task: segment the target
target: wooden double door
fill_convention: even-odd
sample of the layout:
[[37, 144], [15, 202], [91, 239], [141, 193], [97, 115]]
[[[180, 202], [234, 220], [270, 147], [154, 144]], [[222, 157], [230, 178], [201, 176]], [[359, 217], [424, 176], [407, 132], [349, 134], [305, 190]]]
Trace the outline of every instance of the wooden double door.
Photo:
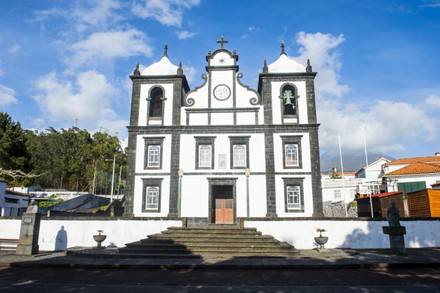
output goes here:
[[214, 224], [234, 224], [234, 203], [232, 191], [232, 186], [226, 185], [221, 185], [217, 186], [213, 186], [212, 190], [213, 194], [214, 212]]

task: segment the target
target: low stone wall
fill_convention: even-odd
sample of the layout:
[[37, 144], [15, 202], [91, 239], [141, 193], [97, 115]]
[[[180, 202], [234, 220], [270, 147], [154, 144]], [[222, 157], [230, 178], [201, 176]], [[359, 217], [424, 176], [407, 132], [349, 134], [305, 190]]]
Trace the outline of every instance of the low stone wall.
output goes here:
[[[244, 227], [255, 227], [264, 234], [271, 235], [281, 241], [285, 241], [300, 249], [312, 249], [317, 247], [314, 238], [318, 235], [316, 228], [323, 228], [328, 230], [322, 234], [329, 237], [326, 248], [389, 248], [388, 235], [382, 234], [382, 226], [388, 226], [387, 221], [356, 218], [358, 219], [330, 219], [326, 218], [318, 219], [303, 218], [299, 219], [278, 219], [277, 220], [255, 219], [242, 219]], [[79, 218], [75, 219], [67, 218], [43, 218], [40, 225], [39, 244], [40, 251], [62, 250], [71, 247], [79, 246], [88, 247], [97, 246], [91, 235], [97, 234], [97, 230], [103, 230], [107, 237], [102, 246], [113, 246], [122, 247], [127, 243], [133, 242], [147, 237], [147, 235], [161, 232], [172, 226], [181, 226], [182, 222], [178, 220], [156, 219], [138, 219], [130, 220], [110, 218]], [[440, 219], [401, 219], [401, 224], [406, 227], [405, 243], [407, 247], [440, 247]], [[0, 218], [0, 238], [19, 238], [21, 218]]]
[[[356, 219], [324, 219], [305, 219], [297, 220], [279, 219], [272, 221], [245, 221], [244, 227], [255, 227], [264, 234], [269, 234], [273, 236], [278, 240], [287, 242], [299, 249], [310, 249], [318, 247], [313, 238], [318, 236], [317, 228], [322, 228], [327, 230], [322, 235], [330, 237], [324, 248], [352, 248], [356, 249], [373, 248], [390, 248], [388, 236], [382, 232], [382, 226], [388, 226], [388, 222], [384, 220], [376, 220], [358, 218]], [[440, 247], [440, 219], [429, 219], [425, 220], [411, 219], [400, 220], [402, 226], [406, 226], [405, 244], [408, 248], [431, 247]]]

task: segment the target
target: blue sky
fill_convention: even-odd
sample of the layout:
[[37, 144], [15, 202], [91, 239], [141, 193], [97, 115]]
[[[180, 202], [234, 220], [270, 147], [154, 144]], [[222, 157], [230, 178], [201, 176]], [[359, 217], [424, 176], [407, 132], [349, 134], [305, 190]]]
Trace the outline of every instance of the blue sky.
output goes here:
[[104, 130], [126, 140], [131, 96], [131, 83], [129, 76], [138, 62], [143, 68], [161, 59], [165, 42], [169, 47], [168, 55], [173, 64], [181, 62], [192, 89], [202, 83], [201, 75], [205, 70], [207, 52], [219, 48], [215, 41], [223, 36], [230, 42], [224, 47], [237, 52], [244, 83], [255, 88], [265, 59], [270, 64], [279, 57], [281, 40], [285, 42], [287, 55], [304, 64], [310, 58], [314, 71], [318, 72], [316, 80], [317, 103], [321, 152], [338, 152], [338, 135], [344, 153], [364, 153], [364, 139], [370, 153], [384, 153], [396, 158], [433, 155], [440, 150], [440, 57], [440, 0], [403, 1], [393, 0], [346, 1], [216, 0], [109, 0], [105, 1], [41, 0], [0, 0], [0, 110], [8, 113], [26, 129], [44, 130], [49, 127], [67, 128], [73, 125], [93, 131]]

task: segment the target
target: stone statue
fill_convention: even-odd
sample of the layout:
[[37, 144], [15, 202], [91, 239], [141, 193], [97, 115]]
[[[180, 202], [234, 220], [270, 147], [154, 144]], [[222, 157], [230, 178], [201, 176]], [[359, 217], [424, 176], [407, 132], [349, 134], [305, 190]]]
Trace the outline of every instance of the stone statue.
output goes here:
[[395, 202], [393, 201], [391, 201], [389, 206], [386, 211], [386, 215], [389, 225], [389, 226], [393, 226], [396, 227], [401, 226], [399, 220], [399, 211], [397, 207], [395, 206]]

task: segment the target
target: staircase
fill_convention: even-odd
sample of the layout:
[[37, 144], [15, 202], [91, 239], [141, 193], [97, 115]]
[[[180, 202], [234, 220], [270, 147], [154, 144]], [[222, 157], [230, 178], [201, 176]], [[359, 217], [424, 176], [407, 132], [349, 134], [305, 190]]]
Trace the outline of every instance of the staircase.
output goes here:
[[126, 247], [119, 249], [119, 252], [127, 256], [133, 257], [150, 258], [192, 258], [215, 259], [222, 259], [238, 257], [289, 257], [299, 253], [294, 247], [285, 242], [281, 242], [268, 235], [263, 235], [254, 228], [242, 228], [226, 226], [213, 226], [211, 227], [171, 227], [159, 234], [148, 235], [148, 238], [135, 242], [126, 244]]

